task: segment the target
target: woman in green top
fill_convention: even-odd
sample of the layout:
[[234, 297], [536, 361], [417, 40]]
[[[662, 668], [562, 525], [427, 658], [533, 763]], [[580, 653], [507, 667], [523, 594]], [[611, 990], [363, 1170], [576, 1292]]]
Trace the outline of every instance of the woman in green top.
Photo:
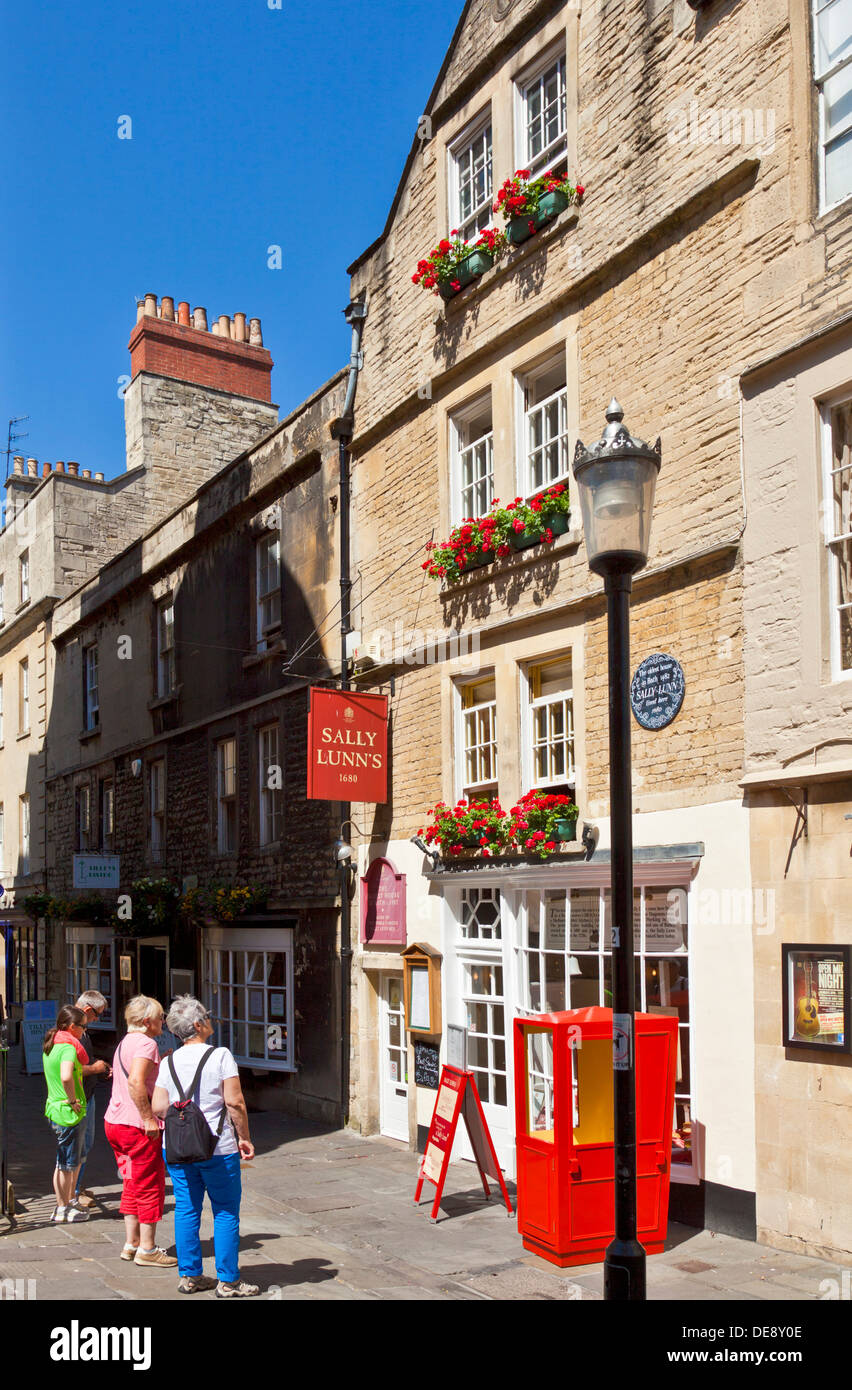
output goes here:
[[72, 1203], [77, 1174], [80, 1166], [86, 1127], [82, 1122], [86, 1114], [86, 1103], [77, 1046], [85, 1028], [85, 1013], [77, 1007], [67, 1006], [59, 1010], [55, 1027], [46, 1032], [43, 1046], [47, 1099], [45, 1114], [57, 1138], [57, 1155], [53, 1183], [57, 1204], [51, 1220], [58, 1223], [88, 1220], [88, 1214]]

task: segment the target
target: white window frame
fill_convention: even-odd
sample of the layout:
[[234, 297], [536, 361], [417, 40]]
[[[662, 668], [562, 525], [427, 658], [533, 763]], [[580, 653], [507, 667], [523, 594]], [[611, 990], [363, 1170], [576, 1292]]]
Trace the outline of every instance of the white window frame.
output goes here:
[[[491, 406], [490, 392], [450, 415], [451, 476], [452, 488], [452, 521], [455, 526], [468, 517], [485, 516], [490, 509], [495, 487], [493, 441], [494, 437], [492, 412], [490, 429], [474, 438], [468, 438], [469, 423], [486, 410], [486, 405]], [[464, 472], [467, 455], [472, 460], [481, 460], [485, 465], [471, 483], [464, 485]], [[478, 502], [474, 495], [478, 490], [481, 494]], [[482, 510], [474, 509], [481, 504]]]
[[19, 568], [20, 602], [22, 605], [30, 601], [31, 594], [30, 587], [29, 547], [19, 555]]
[[0, 626], [2, 626], [5, 621], [5, 611], [4, 592], [5, 586], [4, 579], [4, 575], [0, 573]]
[[84, 682], [84, 726], [87, 731], [91, 731], [99, 727], [99, 664], [97, 643], [91, 643], [83, 648]]
[[[574, 706], [573, 657], [571, 652], [533, 659], [523, 664], [521, 671], [521, 704], [524, 712], [523, 723], [522, 755], [525, 784], [530, 787], [545, 788], [549, 786], [576, 785], [577, 775]], [[562, 739], [566, 754], [566, 773], [539, 777], [536, 772], [536, 748], [535, 721], [536, 711], [558, 703], [562, 702], [565, 712], [565, 734]], [[533, 696], [532, 677], [533, 670], [560, 661], [570, 661], [572, 666], [572, 681], [562, 689], [549, 695]]]
[[31, 827], [29, 794], [25, 793], [19, 797], [19, 853], [20, 875], [24, 877], [30, 874], [30, 833]]
[[[495, 682], [495, 675], [483, 673], [476, 681], [457, 683], [454, 689], [454, 696], [456, 707], [456, 778], [459, 797], [475, 798], [496, 796], [499, 783], [499, 742], [498, 735], [496, 689], [494, 698], [478, 702], [469, 708], [464, 708], [463, 691], [484, 683], [489, 679]], [[477, 750], [477, 759], [481, 765], [482, 758], [481, 751], [487, 747], [492, 750], [492, 777], [471, 782], [466, 780], [468, 765], [468, 753]], [[471, 717], [477, 714], [490, 722], [491, 737], [468, 745], [467, 733]]]
[[29, 686], [29, 658], [24, 658], [19, 663], [19, 735], [30, 733]]
[[[529, 169], [532, 176], [536, 177], [566, 162], [568, 156], [567, 141], [567, 67], [565, 43], [561, 41], [516, 78], [514, 83], [515, 139], [515, 167]], [[555, 65], [558, 69], [561, 79], [562, 128], [558, 136], [534, 158], [529, 154], [529, 133], [528, 102], [531, 89], [542, 84], [544, 77]]]
[[832, 4], [840, 4], [840, 0], [813, 0], [812, 13], [814, 82], [817, 90], [818, 115], [819, 213], [823, 214], [847, 201], [852, 195], [852, 188], [842, 197], [831, 203], [826, 202], [826, 157], [828, 146], [846, 138], [852, 128], [852, 114], [843, 130], [826, 140], [826, 105], [825, 84], [852, 64], [852, 41], [841, 60], [822, 68], [819, 53], [819, 16], [831, 8]]
[[166, 833], [166, 766], [165, 759], [156, 759], [148, 764], [149, 840], [149, 852], [151, 860], [156, 863], [162, 863], [165, 857]]
[[[88, 989], [96, 989], [107, 998], [107, 1007], [101, 1017], [86, 1025], [90, 1031], [112, 1029], [116, 1026], [113, 1014], [113, 1004], [115, 1000], [115, 944], [111, 928], [78, 926], [67, 924], [65, 930], [66, 947], [65, 958], [65, 994], [67, 1003], [74, 1003], [79, 996]], [[97, 968], [85, 963], [84, 950], [91, 947], [106, 948], [109, 962], [108, 972], [101, 970], [99, 961]], [[109, 973], [109, 989], [104, 988], [102, 981]], [[89, 975], [97, 975], [97, 980], [91, 981]]]
[[[821, 409], [822, 425], [822, 481], [824, 541], [828, 574], [828, 599], [829, 609], [831, 678], [833, 682], [852, 680], [852, 668], [842, 669], [841, 657], [840, 611], [851, 605], [840, 603], [839, 571], [840, 561], [836, 547], [843, 544], [852, 547], [852, 530], [846, 535], [835, 535], [833, 495], [833, 480], [839, 470], [835, 469], [834, 460], [832, 428], [832, 415], [835, 410], [845, 405], [852, 407], [852, 402], [846, 397], [823, 404]], [[850, 465], [842, 465], [842, 472], [852, 468], [852, 455], [850, 455]]]
[[[256, 622], [256, 643], [258, 653], [268, 650], [274, 635], [280, 633], [282, 622], [281, 585], [281, 557], [280, 534], [277, 530], [264, 534], [256, 544], [256, 589], [257, 599]], [[272, 551], [271, 563], [266, 557]]]
[[[490, 106], [456, 138], [448, 148], [449, 202], [451, 228], [457, 228], [463, 240], [473, 241], [484, 228], [492, 224], [494, 218], [493, 209], [494, 189], [493, 166], [493, 127]], [[483, 167], [487, 169], [487, 195], [479, 202], [473, 205], [467, 218], [462, 221], [461, 198], [462, 163], [468, 156], [474, 165], [480, 154], [484, 156]]]
[[[216, 835], [217, 853], [224, 855], [237, 854], [239, 836], [237, 787], [238, 767], [237, 740], [236, 734], [217, 741], [216, 748]], [[229, 821], [228, 809], [233, 805], [233, 845], [226, 844]], [[225, 788], [227, 774], [230, 770], [233, 775], [233, 792], [227, 792]], [[229, 745], [233, 747], [233, 764], [228, 764], [225, 760], [225, 750]]]
[[[176, 652], [174, 632], [174, 599], [170, 597], [158, 602], [156, 609], [157, 648], [157, 698], [165, 698], [174, 694], [176, 686]], [[172, 615], [167, 622], [166, 614]]]
[[[216, 1032], [218, 1044], [229, 1048], [239, 1064], [258, 1070], [295, 1072], [294, 951], [295, 928], [291, 926], [255, 929], [247, 925], [236, 928], [206, 928], [203, 935], [203, 999], [206, 1006], [216, 1018]], [[233, 1011], [234, 957], [238, 952], [247, 955], [273, 953], [285, 956], [285, 1016], [283, 1022], [286, 1032], [287, 1047], [284, 1057], [279, 1060], [274, 1049], [270, 1049], [269, 1029], [282, 1020], [270, 1018], [270, 994], [280, 992], [281, 987], [266, 985], [266, 964], [264, 960], [263, 981], [246, 981], [244, 986], [246, 1007], [243, 1019], [235, 1019]], [[265, 1057], [250, 1056], [238, 1049], [234, 1026], [240, 1023], [248, 1024], [248, 993], [252, 988], [263, 991], [263, 1020], [252, 1020], [255, 1026], [264, 1029]], [[222, 952], [231, 952], [231, 975], [230, 984], [222, 978]], [[227, 1010], [223, 1010], [223, 987], [232, 990]], [[248, 975], [248, 961], [243, 974]]]
[[280, 725], [276, 722], [258, 729], [258, 775], [259, 843], [262, 848], [279, 842], [283, 829], [283, 789], [269, 788], [268, 783], [269, 767], [276, 766], [281, 768], [280, 755]]
[[[518, 492], [526, 497], [534, 496], [556, 483], [570, 483], [571, 464], [570, 451], [570, 431], [567, 366], [564, 347], [560, 352], [537, 366], [516, 375], [516, 408], [517, 430]], [[532, 416], [545, 410], [552, 402], [561, 400], [558, 432], [532, 451], [530, 434]], [[546, 478], [536, 486], [532, 480], [531, 457], [533, 452], [544, 452], [548, 443], [559, 442], [562, 468], [555, 476]], [[535, 406], [528, 405], [532, 387], [538, 378], [555, 368], [557, 364], [564, 369], [565, 384]]]

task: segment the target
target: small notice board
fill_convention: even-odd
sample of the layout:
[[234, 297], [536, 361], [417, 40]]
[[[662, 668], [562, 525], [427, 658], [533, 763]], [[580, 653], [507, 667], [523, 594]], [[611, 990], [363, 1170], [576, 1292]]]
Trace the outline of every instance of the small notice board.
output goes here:
[[463, 1116], [486, 1196], [491, 1195], [487, 1180], [489, 1176], [498, 1183], [510, 1215], [512, 1207], [490, 1134], [472, 1073], [445, 1065], [442, 1072], [425, 1152], [422, 1158], [414, 1203], [419, 1204], [424, 1181], [429, 1180], [437, 1188], [429, 1219], [436, 1221], [459, 1116]]
[[43, 1073], [43, 1042], [45, 1033], [55, 1024], [59, 1006], [57, 1001], [29, 1001], [24, 1003], [24, 1017], [21, 1023], [21, 1034], [24, 1056], [25, 1071], [29, 1074]]

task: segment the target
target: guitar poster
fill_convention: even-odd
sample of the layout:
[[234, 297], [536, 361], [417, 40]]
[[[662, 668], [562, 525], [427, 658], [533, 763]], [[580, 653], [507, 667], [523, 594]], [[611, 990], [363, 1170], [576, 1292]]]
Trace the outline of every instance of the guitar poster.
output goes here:
[[850, 950], [849, 946], [821, 947], [802, 945], [783, 945], [782, 950], [784, 990], [784, 1044], [789, 1047], [830, 1049], [845, 1052], [852, 1051], [850, 1032]]

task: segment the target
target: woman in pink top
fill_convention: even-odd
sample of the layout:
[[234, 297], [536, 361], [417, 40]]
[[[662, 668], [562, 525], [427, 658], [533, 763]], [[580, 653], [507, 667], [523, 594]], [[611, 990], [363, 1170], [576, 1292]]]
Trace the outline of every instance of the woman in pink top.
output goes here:
[[130, 1000], [124, 1012], [128, 1031], [117, 1047], [113, 1061], [113, 1081], [111, 1098], [104, 1117], [106, 1137], [114, 1150], [123, 1187], [120, 1209], [125, 1219], [126, 1241], [120, 1258], [146, 1266], [175, 1266], [178, 1260], [155, 1245], [156, 1225], [163, 1217], [165, 1194], [165, 1173], [160, 1124], [149, 1106], [161, 1060], [155, 1038], [162, 1032], [164, 1009], [158, 1001], [140, 994]]

